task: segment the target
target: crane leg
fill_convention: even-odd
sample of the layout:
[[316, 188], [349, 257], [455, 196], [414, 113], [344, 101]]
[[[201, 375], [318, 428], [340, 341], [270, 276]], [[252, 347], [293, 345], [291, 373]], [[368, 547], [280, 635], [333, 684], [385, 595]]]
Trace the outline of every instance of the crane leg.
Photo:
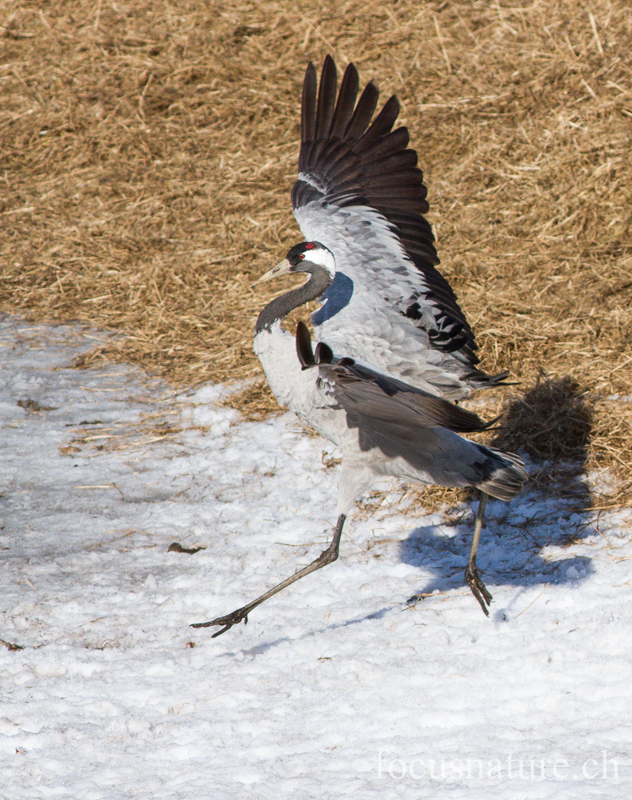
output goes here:
[[247, 605], [226, 615], [207, 622], [191, 624], [192, 628], [199, 628], [215, 626], [225, 626], [213, 634], [212, 639], [228, 630], [234, 625], [242, 621], [246, 624], [248, 620], [248, 616], [252, 610], [280, 591], [309, 574], [337, 560], [339, 553], [339, 548], [342, 530], [347, 515], [341, 514], [338, 519], [330, 545], [312, 562]]
[[487, 589], [480, 576], [481, 572], [476, 564], [476, 556], [479, 543], [485, 509], [488, 497], [486, 493], [481, 492], [479, 504], [468, 562], [465, 572], [465, 578], [471, 590], [481, 607], [486, 616], [489, 616], [488, 607], [492, 600], [492, 596]]

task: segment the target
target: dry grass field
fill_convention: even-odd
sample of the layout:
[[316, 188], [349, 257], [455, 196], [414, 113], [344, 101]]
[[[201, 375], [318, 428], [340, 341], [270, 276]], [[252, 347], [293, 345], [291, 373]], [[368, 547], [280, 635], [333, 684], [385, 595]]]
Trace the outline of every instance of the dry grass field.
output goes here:
[[[121, 333], [84, 360], [111, 359], [135, 362], [179, 387], [261, 375], [250, 346], [256, 312], [272, 294], [255, 296], [249, 284], [301, 238], [288, 202], [298, 153], [300, 88], [305, 66], [331, 52], [340, 68], [354, 60], [364, 81], [375, 76], [385, 97], [397, 93], [425, 174], [443, 273], [452, 283], [477, 335], [484, 369], [492, 373], [508, 367], [520, 385], [489, 396], [490, 413], [509, 403], [509, 424], [503, 440], [539, 456], [580, 458], [605, 476], [593, 486], [596, 506], [632, 501], [632, 407], [627, 399], [632, 391], [632, 203], [632, 16], [627, 0], [567, 0], [438, 2], [235, 0], [116, 0], [0, 1], [0, 309], [35, 320], [72, 321]], [[274, 406], [260, 381], [234, 400], [247, 414], [263, 413]]]

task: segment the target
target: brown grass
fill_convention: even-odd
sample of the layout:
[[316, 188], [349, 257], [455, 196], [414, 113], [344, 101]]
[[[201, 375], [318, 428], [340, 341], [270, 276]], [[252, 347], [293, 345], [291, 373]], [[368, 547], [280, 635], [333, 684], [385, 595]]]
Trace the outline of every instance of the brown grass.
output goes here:
[[[353, 59], [365, 79], [376, 76], [386, 94], [397, 91], [426, 175], [442, 263], [477, 334], [484, 366], [490, 373], [508, 367], [526, 390], [535, 386], [541, 370], [587, 400], [592, 414], [586, 464], [626, 478], [632, 458], [632, 417], [627, 400], [632, 381], [631, 242], [632, 18], [627, 0], [498, 2], [323, 2], [181, 0], [177, 5], [161, 0], [28, 2], [0, 3], [0, 183], [0, 308], [38, 320], [77, 321], [123, 334], [91, 356], [138, 363], [179, 386], [261, 375], [250, 345], [255, 314], [270, 295], [255, 296], [249, 284], [301, 237], [290, 211], [288, 192], [296, 174], [300, 84], [306, 63], [332, 53], [341, 67]], [[240, 397], [258, 415], [274, 406], [268, 392], [257, 383]], [[624, 480], [610, 497], [617, 503], [632, 500], [632, 482]]]

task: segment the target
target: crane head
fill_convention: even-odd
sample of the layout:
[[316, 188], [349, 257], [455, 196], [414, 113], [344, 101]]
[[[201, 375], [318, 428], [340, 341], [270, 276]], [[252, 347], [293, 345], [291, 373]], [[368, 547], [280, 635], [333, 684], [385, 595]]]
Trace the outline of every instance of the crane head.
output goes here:
[[332, 280], [336, 274], [335, 259], [332, 252], [319, 242], [303, 242], [294, 246], [288, 251], [286, 258], [266, 273], [253, 284], [255, 286], [286, 274], [303, 273], [314, 273], [320, 269], [325, 270]]

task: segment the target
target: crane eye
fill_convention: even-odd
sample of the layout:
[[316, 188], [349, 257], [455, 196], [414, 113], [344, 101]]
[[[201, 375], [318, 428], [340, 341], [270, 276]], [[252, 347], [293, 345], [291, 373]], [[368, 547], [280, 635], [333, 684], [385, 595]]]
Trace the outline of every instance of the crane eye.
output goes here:
[[299, 257], [299, 259], [303, 260], [305, 257], [305, 255], [304, 254], [300, 254]]

